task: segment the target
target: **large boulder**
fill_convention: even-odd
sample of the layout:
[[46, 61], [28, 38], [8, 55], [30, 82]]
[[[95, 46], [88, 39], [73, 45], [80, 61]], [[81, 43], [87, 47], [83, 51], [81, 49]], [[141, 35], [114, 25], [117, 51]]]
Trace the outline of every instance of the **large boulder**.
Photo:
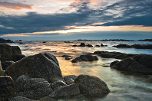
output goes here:
[[152, 76], [152, 55], [146, 55], [142, 54], [144, 55], [138, 55], [132, 58], [127, 58], [119, 62], [118, 61], [116, 62], [111, 63], [111, 66], [110, 67], [114, 69], [116, 69], [122, 71], [129, 71], [133, 72], [147, 74], [151, 74]]
[[60, 88], [60, 87], [67, 86], [67, 84], [65, 82], [61, 81], [58, 81], [51, 83], [51, 86], [54, 91]]
[[75, 80], [74, 82], [77, 84], [82, 94], [85, 94], [92, 97], [102, 97], [108, 94], [110, 91], [108, 88], [107, 84], [103, 81], [97, 77], [93, 76], [85, 75], [79, 75]]
[[[0, 49], [1, 59], [0, 57], [1, 61], [14, 61], [14, 57], [16, 57], [16, 55], [21, 55], [21, 51], [19, 47], [17, 46], [11, 46], [7, 44], [0, 44]], [[21, 59], [20, 57], [18, 60]], [[17, 61], [16, 59], [15, 61]]]
[[68, 75], [70, 76], [64, 76], [64, 81], [67, 82], [65, 83], [69, 85], [74, 83], [74, 81], [77, 76], [73, 75]]
[[0, 62], [0, 76], [3, 76], [4, 72], [1, 65], [1, 60]]
[[49, 96], [54, 98], [65, 97], [70, 97], [75, 96], [81, 93], [80, 92], [80, 91], [77, 85], [75, 84], [70, 85], [61, 87], [53, 92], [53, 94], [52, 92]]
[[6, 74], [10, 75], [15, 81], [19, 76], [23, 75], [27, 75], [32, 78], [43, 78], [50, 82], [51, 83], [59, 80], [63, 80], [62, 74], [57, 60], [55, 56], [48, 53], [41, 53], [31, 56], [25, 57], [22, 59], [13, 64], [6, 69]]
[[14, 83], [13, 79], [9, 76], [0, 76], [0, 101], [7, 101], [8, 98], [16, 96], [15, 95], [15, 90]]
[[48, 95], [52, 93], [53, 91], [51, 87], [51, 84], [49, 82], [42, 78], [30, 78], [27, 76], [23, 75], [21, 76], [16, 80], [15, 85], [16, 91], [16, 95], [19, 96], [26, 97], [32, 99], [39, 99]]
[[16, 62], [12, 61], [4, 61], [0, 64], [2, 64], [2, 69], [4, 70], [12, 64]]
[[8, 100], [9, 101], [38, 101], [40, 100], [35, 100], [29, 99], [25, 97], [19, 96], [15, 96], [17, 97], [13, 97]]
[[121, 48], [131, 48], [131, 46], [126, 44], [120, 44], [112, 47]]

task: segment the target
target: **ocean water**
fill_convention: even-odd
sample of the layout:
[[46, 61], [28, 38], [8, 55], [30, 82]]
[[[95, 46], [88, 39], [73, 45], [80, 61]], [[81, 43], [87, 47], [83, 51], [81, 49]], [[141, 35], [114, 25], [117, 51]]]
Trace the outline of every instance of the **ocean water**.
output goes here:
[[[96, 76], [105, 81], [111, 91], [106, 97], [102, 98], [88, 98], [84, 97], [72, 99], [59, 99], [56, 101], [151, 101], [152, 99], [152, 76], [150, 75], [134, 74], [130, 74], [123, 72], [118, 71], [110, 68], [110, 63], [118, 59], [108, 58], [104, 58], [98, 57], [99, 59], [98, 61], [92, 62], [86, 62], [72, 63], [71, 60], [66, 60], [61, 56], [64, 55], [69, 55], [73, 58], [77, 57], [83, 54], [90, 53], [92, 53], [96, 51], [113, 51], [125, 53], [140, 54], [152, 54], [152, 50], [148, 49], [144, 49], [124, 48], [119, 48], [112, 47], [112, 46], [120, 44], [130, 44], [128, 45], [137, 44], [152, 44], [152, 42], [142, 41], [71, 41], [71, 43], [66, 43], [63, 41], [46, 41], [48, 42], [44, 43], [41, 41], [25, 41], [24, 44], [10, 44], [13, 45], [18, 45], [21, 49], [23, 54], [27, 56], [36, 54], [42, 52], [47, 52], [53, 54], [57, 57], [62, 73], [63, 76], [71, 75], [75, 75], [77, 76], [81, 74], [85, 74], [89, 75]], [[82, 42], [86, 44], [92, 44], [94, 47], [72, 47], [72, 45], [80, 45]], [[96, 45], [100, 45], [101, 43], [105, 45], [109, 45], [106, 47], [95, 47], [95, 44]]]

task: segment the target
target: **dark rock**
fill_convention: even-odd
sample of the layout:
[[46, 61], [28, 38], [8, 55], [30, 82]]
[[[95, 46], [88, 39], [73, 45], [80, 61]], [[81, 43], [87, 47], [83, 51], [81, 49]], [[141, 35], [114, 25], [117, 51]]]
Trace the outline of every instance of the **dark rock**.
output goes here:
[[4, 74], [4, 72], [1, 65], [1, 60], [0, 63], [0, 76], [3, 76]]
[[16, 97], [11, 98], [7, 101], [37, 101], [39, 100], [35, 100], [29, 99], [25, 97], [20, 96], [16, 96]]
[[85, 43], [81, 43], [80, 46], [81, 47], [85, 47]]
[[20, 96], [26, 97], [32, 99], [39, 99], [48, 95], [53, 92], [53, 91], [49, 82], [42, 78], [30, 78], [27, 76], [23, 75], [21, 76], [16, 80], [15, 85], [16, 90], [17, 94], [15, 95]]
[[25, 55], [21, 54], [16, 54], [15, 56], [14, 54], [13, 60], [16, 61], [17, 61], [25, 57]]
[[27, 75], [32, 78], [43, 78], [50, 82], [58, 81], [59, 80], [63, 80], [63, 79], [59, 65], [57, 60], [55, 56], [48, 53], [41, 53], [31, 56], [25, 57], [17, 62], [13, 64], [6, 69], [6, 73], [9, 75], [15, 80], [20, 76], [23, 75]]
[[65, 57], [65, 60], [71, 60], [73, 58], [71, 57]]
[[137, 40], [140, 41], [150, 41], [151, 43], [152, 39], [145, 39], [143, 40]]
[[57, 82], [53, 82], [51, 85], [51, 86], [53, 90], [54, 91], [60, 88], [60, 87], [67, 86], [67, 84], [65, 82], [61, 81], [55, 81]]
[[143, 45], [137, 44], [132, 45], [130, 46], [137, 49], [152, 49], [152, 44], [147, 44]]
[[100, 45], [95, 45], [96, 47], [100, 47]]
[[81, 93], [80, 92], [80, 91], [77, 85], [76, 84], [72, 84], [72, 85], [65, 86], [60, 88], [56, 90], [48, 96], [58, 98], [61, 97], [70, 97], [75, 96]]
[[0, 51], [1, 57], [1, 61], [14, 61], [14, 56], [17, 55], [21, 55], [21, 51], [19, 47], [17, 46], [12, 46], [5, 44], [0, 44]]
[[0, 101], [7, 101], [8, 98], [16, 96], [15, 95], [15, 93], [14, 82], [10, 76], [0, 76]]
[[5, 61], [1, 63], [2, 65], [2, 69], [4, 70], [12, 64], [16, 62], [13, 61]]
[[89, 45], [85, 45], [88, 47], [94, 47], [90, 44], [87, 44]]
[[10, 40], [6, 40], [2, 38], [0, 38], [0, 43], [12, 43], [14, 42]]
[[112, 47], [123, 48], [131, 48], [131, 46], [126, 44], [120, 44]]
[[73, 47], [77, 47], [77, 45], [73, 45]]
[[68, 75], [70, 76], [65, 76], [64, 79], [67, 85], [68, 84], [69, 85], [74, 83], [74, 81], [77, 76], [73, 75]]
[[49, 96], [47, 96], [42, 98], [41, 97], [40, 101], [58, 101]]
[[76, 58], [72, 60], [72, 63], [75, 63], [83, 61], [97, 61], [98, 59], [98, 57], [96, 56], [90, 55], [92, 54], [89, 54], [85, 55], [81, 55], [81, 56]]
[[46, 41], [41, 42], [44, 43], [46, 43]]
[[127, 58], [119, 62], [113, 63], [112, 63], [110, 67], [114, 69], [116, 69], [122, 71], [129, 71], [139, 73], [152, 75], [152, 55], [146, 55], [142, 54], [144, 55], [136, 55], [135, 57], [131, 58]]
[[66, 55], [61, 56], [64, 57], [70, 57], [72, 56]]
[[102, 97], [108, 94], [110, 91], [108, 88], [107, 84], [103, 81], [101, 80], [97, 77], [86, 75], [79, 75], [75, 80], [74, 82], [77, 84], [82, 94], [85, 94], [92, 97]]
[[101, 48], [102, 47], [108, 46], [106, 45], [101, 44]]
[[120, 61], [115, 61], [111, 63], [110, 66], [111, 67], [119, 62]]

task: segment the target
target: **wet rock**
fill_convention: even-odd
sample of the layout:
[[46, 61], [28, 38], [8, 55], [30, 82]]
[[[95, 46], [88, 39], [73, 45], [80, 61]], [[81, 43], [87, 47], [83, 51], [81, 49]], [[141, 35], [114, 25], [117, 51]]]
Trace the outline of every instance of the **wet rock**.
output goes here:
[[89, 96], [96, 97], [102, 97], [108, 94], [110, 91], [108, 88], [107, 84], [103, 81], [101, 80], [97, 77], [86, 75], [79, 75], [75, 80], [74, 82], [77, 84], [82, 94], [85, 94]]
[[96, 47], [100, 47], [100, 45], [95, 45]]
[[80, 46], [81, 47], [85, 47], [85, 43], [81, 43]]
[[94, 47], [90, 44], [87, 44], [89, 45], [85, 45], [88, 47]]
[[73, 63], [75, 63], [83, 61], [97, 61], [98, 59], [98, 57], [96, 56], [90, 55], [92, 54], [89, 54], [85, 55], [81, 55], [81, 56], [76, 58], [71, 61]]
[[131, 58], [127, 58], [119, 62], [117, 62], [113, 63], [110, 67], [114, 69], [116, 69], [122, 71], [129, 71], [139, 73], [152, 75], [152, 55], [147, 55], [141, 54], [143, 55], [136, 55], [135, 57]]
[[13, 79], [9, 76], [0, 76], [0, 101], [7, 101], [8, 98], [13, 97], [15, 96], [15, 92], [14, 83]]
[[65, 57], [65, 60], [71, 60], [72, 58], [72, 57], [68, 55], [64, 55], [61, 57]]
[[16, 54], [15, 56], [14, 54], [13, 60], [16, 61], [17, 61], [25, 57], [25, 55], [21, 54]]
[[16, 62], [13, 61], [5, 61], [1, 63], [2, 65], [2, 69], [4, 70], [12, 64]]
[[41, 97], [40, 101], [59, 101], [57, 100], [56, 100], [49, 96], [47, 96], [42, 98]]
[[126, 44], [120, 44], [112, 47], [123, 48], [131, 48], [131, 46]]
[[77, 85], [76, 84], [72, 84], [72, 85], [65, 86], [60, 88], [56, 90], [48, 96], [56, 98], [63, 97], [70, 97], [75, 96], [81, 93], [80, 92], [80, 91]]
[[64, 79], [67, 85], [68, 84], [69, 85], [74, 83], [74, 81], [77, 76], [73, 75], [68, 75], [70, 76], [65, 76]]
[[16, 80], [15, 85], [16, 90], [17, 94], [15, 95], [20, 96], [26, 97], [32, 99], [39, 99], [48, 95], [53, 92], [53, 91], [49, 82], [42, 78], [30, 78], [27, 76], [23, 75], [21, 76]]
[[60, 87], [67, 86], [67, 84], [65, 82], [61, 81], [55, 81], [57, 82], [53, 82], [51, 85], [51, 86], [54, 91], [60, 88]]
[[73, 47], [77, 47], [77, 45], [72, 45]]
[[137, 49], [152, 49], [152, 44], [147, 44], [143, 45], [145, 44], [141, 45], [139, 44], [135, 44], [130, 46]]
[[11, 98], [7, 101], [37, 101], [39, 100], [35, 100], [29, 99], [25, 97], [18, 96], [16, 97]]
[[20, 76], [23, 75], [27, 75], [32, 78], [43, 78], [50, 82], [54, 82], [59, 80], [63, 80], [63, 79], [59, 65], [57, 60], [55, 56], [48, 53], [41, 53], [31, 56], [25, 57], [22, 59], [13, 64], [6, 69], [6, 73], [9, 75], [15, 80]]
[[6, 40], [2, 38], [0, 38], [0, 43], [13, 43], [13, 41], [11, 40]]
[[0, 49], [1, 59], [0, 57], [1, 61], [14, 61], [14, 56], [20, 54], [21, 56], [21, 51], [19, 47], [17, 46], [12, 46], [5, 44], [0, 44]]
[[101, 44], [101, 48], [102, 47], [108, 46], [106, 45]]
[[1, 60], [0, 62], [0, 76], [3, 76], [4, 72], [1, 65]]

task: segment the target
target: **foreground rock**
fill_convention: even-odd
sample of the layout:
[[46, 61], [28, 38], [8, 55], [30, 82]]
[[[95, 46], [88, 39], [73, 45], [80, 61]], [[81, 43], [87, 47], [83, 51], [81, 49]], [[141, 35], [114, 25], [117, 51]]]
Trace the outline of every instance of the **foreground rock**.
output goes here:
[[77, 76], [73, 75], [68, 75], [70, 76], [66, 76], [65, 75], [64, 80], [66, 83], [67, 84], [69, 85], [74, 83], [74, 81]]
[[25, 57], [17, 62], [13, 64], [6, 69], [6, 73], [9, 75], [15, 80], [20, 76], [23, 75], [27, 75], [32, 78], [43, 78], [52, 83], [52, 82], [60, 80], [62, 81], [63, 79], [59, 65], [59, 64], [55, 56], [48, 53], [41, 53], [31, 56]]
[[35, 100], [29, 99], [25, 97], [18, 96], [16, 97], [11, 98], [7, 101], [37, 101], [39, 100]]
[[0, 76], [3, 76], [4, 72], [1, 65], [1, 60], [0, 62]]
[[152, 75], [152, 55], [146, 55], [142, 54], [144, 55], [138, 55], [132, 58], [127, 58], [119, 62], [120, 61], [116, 61], [112, 63], [111, 63], [110, 67], [114, 69], [116, 69], [122, 71], [127, 71], [139, 73], [145, 74], [149, 74]]
[[[0, 44], [0, 48], [1, 52], [0, 50], [1, 57], [1, 61], [15, 61], [19, 60], [23, 57], [26, 57], [22, 55], [21, 51], [19, 47], [17, 46], [12, 46], [5, 44]], [[21, 55], [23, 56], [22, 57], [19, 58], [17, 55]], [[16, 57], [17, 57], [17, 58], [16, 59]]]
[[75, 96], [81, 93], [80, 92], [80, 91], [77, 85], [75, 84], [71, 84], [73, 85], [64, 86], [56, 90], [48, 96], [57, 98], [61, 97], [70, 97]]
[[15, 83], [16, 93], [17, 96], [20, 96], [32, 99], [39, 99], [48, 95], [53, 92], [53, 91], [49, 82], [42, 78], [28, 78], [27, 76], [23, 75], [21, 76], [17, 79]]
[[2, 69], [4, 70], [12, 64], [16, 62], [13, 61], [5, 61], [1, 63], [2, 65]]
[[101, 80], [97, 77], [86, 75], [80, 75], [75, 79], [74, 84], [75, 82], [78, 86], [82, 94], [87, 94], [88, 96], [95, 97], [102, 97], [108, 94], [110, 91], [108, 88], [107, 84], [103, 81]]
[[135, 54], [127, 54], [118, 52], [114, 52], [102, 51], [96, 51], [93, 53], [101, 57], [106, 58], [110, 58], [123, 59], [130, 57], [133, 57], [137, 55]]
[[71, 61], [73, 63], [75, 63], [83, 61], [97, 61], [98, 59], [98, 57], [96, 56], [90, 55], [92, 54], [89, 54], [85, 55], [81, 55], [81, 56], [76, 58]]
[[15, 92], [14, 83], [13, 79], [9, 76], [0, 76], [0, 101], [7, 101], [8, 98], [13, 97], [15, 96]]
[[13, 41], [11, 40], [6, 40], [2, 38], [0, 38], [0, 43], [13, 43]]

